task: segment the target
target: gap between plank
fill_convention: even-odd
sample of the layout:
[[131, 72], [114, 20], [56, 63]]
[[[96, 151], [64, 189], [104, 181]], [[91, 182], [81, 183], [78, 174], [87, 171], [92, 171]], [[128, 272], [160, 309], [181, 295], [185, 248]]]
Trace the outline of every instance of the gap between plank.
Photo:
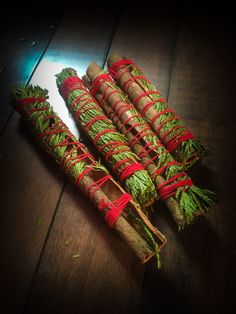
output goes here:
[[104, 63], [103, 61], [102, 67], [104, 70], [106, 63], [106, 62], [110, 52], [113, 40], [113, 39], [115, 36], [118, 26], [119, 25], [122, 13], [121, 13], [122, 11], [120, 7], [119, 9], [116, 16], [115, 21], [114, 20], [112, 31], [110, 37], [110, 41], [109, 39], [110, 44], [108, 46], [107, 52], [105, 56]]
[[183, 22], [182, 17], [181, 15], [181, 20], [178, 24], [178, 26], [177, 30], [175, 34], [175, 39], [172, 48], [172, 54], [173, 56], [171, 64], [169, 70], [169, 82], [167, 90], [166, 98], [167, 102], [169, 102], [170, 92], [172, 85], [176, 63], [177, 56], [177, 47], [182, 24]]

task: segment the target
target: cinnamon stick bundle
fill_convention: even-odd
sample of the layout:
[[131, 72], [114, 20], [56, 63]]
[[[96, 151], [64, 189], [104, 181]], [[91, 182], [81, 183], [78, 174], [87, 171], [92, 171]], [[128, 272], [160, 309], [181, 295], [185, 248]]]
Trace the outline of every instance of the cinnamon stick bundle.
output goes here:
[[18, 89], [14, 95], [16, 102], [14, 106], [26, 122], [36, 138], [44, 150], [60, 167], [71, 181], [80, 189], [84, 192], [97, 208], [108, 224], [116, 230], [132, 249], [137, 256], [143, 263], [149, 260], [153, 256], [157, 256], [159, 262], [159, 252], [161, 248], [166, 242], [165, 236], [151, 224], [138, 205], [132, 199], [112, 177], [109, 173], [106, 168], [96, 161], [83, 144], [78, 141], [63, 122], [53, 110], [47, 100], [47, 90], [29, 85]]
[[144, 208], [150, 206], [155, 200], [157, 196], [155, 188], [148, 174], [139, 161], [139, 158], [131, 150], [127, 144], [127, 140], [122, 134], [118, 132], [111, 120], [107, 118], [107, 117], [91, 95], [87, 87], [81, 79], [79, 79], [75, 70], [70, 68], [61, 70], [63, 71], [56, 75], [57, 79], [57, 84], [61, 94], [66, 102], [75, 119], [90, 138], [100, 153], [103, 155], [113, 171], [117, 176], [119, 181], [122, 183], [126, 191], [132, 195], [133, 199], [137, 202]]
[[172, 215], [180, 229], [192, 222], [195, 216], [201, 213], [204, 214], [212, 203], [214, 197], [212, 192], [198, 188], [193, 183], [189, 176], [183, 170], [183, 166], [172, 157], [164, 147], [143, 116], [135, 109], [134, 105], [130, 102], [126, 96], [115, 84], [112, 78], [103, 71], [96, 63], [92, 63], [87, 70], [87, 75], [84, 79], [90, 87], [90, 91], [96, 98], [99, 104], [121, 132], [128, 138], [129, 145], [140, 158], [141, 162], [151, 177], [156, 187], [159, 197], [163, 199], [168, 207]]
[[140, 113], [147, 119], [155, 133], [158, 135], [163, 144], [176, 160], [184, 164], [186, 169], [195, 163], [199, 159], [206, 154], [206, 149], [192, 134], [169, 106], [166, 101], [157, 90], [153, 84], [146, 78], [138, 66], [131, 60], [123, 58], [115, 54], [111, 54], [108, 59], [108, 68], [110, 73], [124, 92], [128, 95], [131, 100]]

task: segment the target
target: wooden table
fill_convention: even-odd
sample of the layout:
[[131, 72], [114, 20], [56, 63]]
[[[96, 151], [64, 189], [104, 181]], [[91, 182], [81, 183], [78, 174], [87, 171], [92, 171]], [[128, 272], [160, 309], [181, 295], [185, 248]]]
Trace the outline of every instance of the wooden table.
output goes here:
[[[224, 17], [194, 14], [190, 15], [176, 11], [157, 11], [150, 9], [150, 13], [143, 13], [143, 8], [137, 7], [106, 11], [102, 9], [95, 12], [75, 9], [72, 5], [68, 10], [56, 15], [49, 11], [25, 20], [21, 19], [8, 29], [1, 38], [2, 56], [0, 67], [1, 89], [0, 125], [1, 129], [0, 144], [0, 195], [1, 309], [5, 307], [4, 313], [170, 313], [177, 311], [184, 313], [226, 313], [235, 300], [235, 201], [235, 149], [234, 138], [236, 130], [235, 107], [234, 35], [231, 29], [231, 22]], [[83, 75], [90, 62], [95, 61], [103, 67], [109, 52], [117, 52], [136, 61], [190, 128], [209, 147], [209, 155], [189, 172], [196, 184], [216, 191], [220, 201], [210, 213], [179, 233], [164, 205], [158, 202], [152, 221], [168, 238], [168, 243], [162, 252], [162, 269], [157, 271], [155, 259], [142, 266], [125, 243], [105, 223], [95, 209], [81, 193], [66, 180], [64, 176], [38, 147], [19, 117], [9, 106], [11, 88], [17, 84], [29, 82], [49, 89], [51, 103], [74, 133], [80, 135], [56, 89], [55, 76], [64, 66], [76, 67], [79, 75]]]

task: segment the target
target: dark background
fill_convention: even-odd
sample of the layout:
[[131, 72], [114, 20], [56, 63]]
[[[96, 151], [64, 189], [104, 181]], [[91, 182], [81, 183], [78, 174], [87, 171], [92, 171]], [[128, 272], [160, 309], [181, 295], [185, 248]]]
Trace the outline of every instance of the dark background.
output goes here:
[[[12, 5], [2, 11], [0, 46], [0, 174], [0, 260], [1, 308], [6, 313], [170, 313], [177, 311], [184, 313], [232, 313], [235, 302], [235, 179], [235, 61], [235, 39], [233, 9], [225, 2], [220, 4], [194, 3], [190, 5], [177, 3], [165, 5], [158, 3], [154, 4], [118, 3], [107, 5], [99, 3], [88, 6], [84, 3], [51, 3], [42, 2]], [[54, 62], [62, 60], [76, 64], [76, 69], [82, 69], [94, 61], [104, 66], [109, 52], [118, 52], [136, 61], [194, 133], [205, 143], [209, 150], [208, 156], [188, 172], [197, 185], [214, 190], [220, 200], [206, 217], [202, 217], [183, 231], [179, 233], [164, 205], [158, 202], [152, 221], [167, 237], [168, 243], [162, 252], [162, 269], [157, 271], [155, 259], [142, 266], [116, 234], [106, 226], [92, 205], [68, 182], [53, 163], [38, 148], [28, 131], [10, 105], [12, 88], [31, 81], [38, 72], [45, 79], [54, 74], [40, 65], [50, 56], [54, 56]], [[80, 254], [79, 260], [71, 258], [76, 253]], [[51, 103], [57, 100], [51, 97]]]

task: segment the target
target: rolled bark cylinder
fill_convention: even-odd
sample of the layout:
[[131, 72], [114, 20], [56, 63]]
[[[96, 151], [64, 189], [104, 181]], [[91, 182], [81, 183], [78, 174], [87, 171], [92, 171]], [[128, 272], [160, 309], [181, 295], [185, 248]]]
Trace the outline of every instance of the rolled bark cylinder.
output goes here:
[[26, 122], [39, 143], [44, 150], [60, 167], [67, 176], [77, 187], [81, 189], [96, 207], [109, 225], [117, 231], [132, 249], [135, 254], [143, 263], [150, 259], [154, 255], [159, 256], [159, 252], [161, 248], [166, 242], [166, 238], [159, 230], [154, 227], [143, 213], [141, 209], [112, 177], [104, 166], [98, 163], [88, 151], [84, 144], [80, 143], [63, 122], [54, 112], [47, 101], [47, 91], [42, 89], [38, 86], [34, 87], [30, 85], [25, 87], [18, 89], [14, 95], [16, 101], [14, 106]]
[[131, 60], [123, 58], [116, 54], [111, 54], [107, 60], [109, 72], [121, 88], [129, 97], [137, 109], [148, 121], [154, 131], [158, 136], [166, 148], [173, 156], [176, 160], [182, 163], [186, 169], [192, 165], [203, 156], [206, 154], [206, 148], [193, 135], [184, 124], [182, 120], [178, 118], [174, 111], [169, 106], [166, 101], [157, 90], [153, 84], [146, 78], [138, 66]]
[[164, 147], [143, 116], [135, 109], [134, 105], [130, 102], [126, 96], [115, 84], [111, 77], [104, 72], [96, 63], [92, 63], [87, 70], [87, 76], [84, 78], [89, 86], [91, 92], [97, 100], [102, 109], [106, 112], [107, 116], [111, 119], [117, 127], [128, 139], [129, 145], [139, 157], [144, 167], [148, 172], [152, 179], [156, 187], [159, 197], [163, 199], [168, 207], [172, 215], [180, 229], [193, 221], [194, 217], [201, 213], [205, 213], [213, 201], [213, 193], [209, 191], [201, 189], [195, 186], [189, 176], [183, 170], [183, 166], [172, 157]]
[[133, 199], [137, 202], [144, 208], [149, 206], [156, 200], [157, 196], [154, 186], [147, 172], [142, 166], [137, 156], [131, 150], [128, 146], [126, 138], [120, 133], [117, 130], [111, 120], [107, 118], [107, 117], [91, 95], [85, 84], [77, 75], [76, 70], [69, 68], [61, 70], [63, 71], [56, 75], [58, 88], [76, 121], [90, 138], [99, 152], [101, 153], [108, 163], [121, 184], [123, 184], [126, 191], [132, 195]]

